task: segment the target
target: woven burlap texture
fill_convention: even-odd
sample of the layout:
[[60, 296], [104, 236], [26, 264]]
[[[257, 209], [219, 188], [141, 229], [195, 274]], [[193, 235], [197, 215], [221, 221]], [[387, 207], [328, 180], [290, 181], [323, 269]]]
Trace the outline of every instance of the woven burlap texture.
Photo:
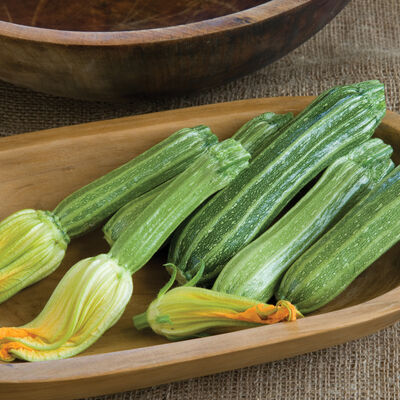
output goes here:
[[[36, 93], [0, 82], [0, 136], [90, 121], [196, 105], [257, 97], [316, 94], [331, 86], [369, 79], [379, 79], [385, 82], [389, 109], [400, 112], [400, 0], [352, 0], [345, 10], [316, 36], [281, 60], [257, 72], [231, 83], [208, 91], [186, 96], [151, 99], [140, 99], [123, 104], [92, 103], [59, 98]], [[95, 398], [99, 400], [164, 400], [185, 399], [301, 400], [400, 399], [400, 323], [370, 336], [341, 345], [289, 359], [196, 379], [130, 392]]]

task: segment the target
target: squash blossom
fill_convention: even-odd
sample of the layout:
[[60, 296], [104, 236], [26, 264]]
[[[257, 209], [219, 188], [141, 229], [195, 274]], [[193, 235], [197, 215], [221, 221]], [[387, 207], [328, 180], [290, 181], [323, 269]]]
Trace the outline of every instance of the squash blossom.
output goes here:
[[204, 200], [226, 185], [248, 166], [249, 155], [239, 143], [231, 138], [212, 147], [197, 159], [157, 196], [138, 216], [117, 239], [108, 254], [103, 254], [80, 261], [70, 269], [58, 285], [43, 311], [31, 322], [19, 328], [0, 328], [0, 360], [11, 361], [16, 358], [32, 361], [52, 360], [69, 357], [78, 354], [92, 344], [109, 328], [117, 322], [124, 310], [132, 294], [132, 280], [131, 275], [144, 266], [182, 221], [190, 215]]
[[[61, 228], [57, 216], [50, 212], [27, 209], [16, 212], [0, 223], [0, 303], [6, 300], [20, 290], [42, 279], [54, 271], [62, 261], [70, 238]], [[36, 267], [31, 268], [32, 264]]]
[[60, 202], [53, 211], [21, 210], [11, 215], [0, 223], [0, 304], [24, 288], [42, 279], [54, 271], [61, 262], [70, 239], [80, 236], [98, 227], [101, 223], [125, 204], [171, 179], [183, 171], [211, 146], [219, 141], [207, 126], [199, 126], [192, 128], [183, 128], [125, 164], [72, 193]]
[[108, 329], [116, 323], [122, 314], [131, 296], [133, 288], [131, 274], [107, 255], [102, 254], [95, 257], [85, 259], [79, 262], [69, 270], [60, 282], [43, 310], [33, 321], [19, 328], [0, 328], [0, 359], [4, 361], [12, 361], [16, 358], [32, 361], [54, 360], [69, 357], [79, 353], [91, 345]]
[[157, 334], [164, 336], [170, 340], [176, 340], [199, 336], [203, 336], [205, 332], [223, 328], [232, 329], [272, 324], [282, 321], [294, 321], [298, 317], [302, 316], [290, 302], [284, 301], [278, 302], [276, 306], [263, 303], [247, 298], [196, 287], [178, 287], [160, 295], [151, 303], [146, 312], [133, 318], [135, 327], [140, 330], [149, 327]]

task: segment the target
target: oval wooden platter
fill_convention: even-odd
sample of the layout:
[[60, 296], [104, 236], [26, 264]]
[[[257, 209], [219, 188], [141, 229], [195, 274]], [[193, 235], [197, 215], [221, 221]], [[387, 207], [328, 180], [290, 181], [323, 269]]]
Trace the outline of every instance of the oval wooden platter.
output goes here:
[[[157, 254], [146, 267], [134, 275], [134, 295], [121, 320], [94, 345], [81, 355], [71, 359], [49, 362], [0, 364], [0, 398], [17, 400], [39, 398], [43, 400], [69, 399], [124, 391], [218, 372], [289, 357], [334, 345], [372, 333], [400, 319], [400, 245], [396, 245], [366, 271], [337, 299], [316, 313], [298, 321], [254, 328], [197, 339], [170, 343], [150, 331], [138, 332], [132, 327], [131, 316], [143, 312], [168, 277], [162, 267], [166, 258], [164, 253]], [[0, 139], [0, 191], [2, 200], [0, 204], [0, 219], [21, 208], [51, 209], [67, 194], [134, 157], [178, 129], [203, 123], [208, 124], [220, 138], [230, 137], [243, 122], [264, 111], [285, 112], [299, 112], [311, 101], [312, 97], [280, 97], [265, 99], [256, 99], [210, 105], [85, 124], [14, 136]], [[29, 321], [40, 311], [59, 280], [69, 267], [78, 260], [107, 250], [107, 245], [99, 231], [71, 243], [62, 266], [48, 278], [25, 290], [0, 306], [0, 325], [20, 325]], [[389, 111], [375, 134], [394, 147], [394, 162], [400, 162], [400, 116]]]

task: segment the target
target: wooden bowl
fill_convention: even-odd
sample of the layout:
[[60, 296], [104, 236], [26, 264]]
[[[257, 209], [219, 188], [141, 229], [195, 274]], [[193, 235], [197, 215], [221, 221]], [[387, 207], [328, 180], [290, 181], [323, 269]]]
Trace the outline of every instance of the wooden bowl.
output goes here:
[[[134, 295], [121, 320], [83, 354], [72, 359], [35, 363], [0, 364], [0, 398], [17, 400], [46, 399], [51, 400], [77, 398], [117, 392], [208, 374], [284, 358], [330, 346], [369, 334], [397, 321], [400, 317], [400, 244], [391, 249], [354, 281], [350, 287], [335, 300], [313, 315], [294, 322], [254, 328], [197, 339], [171, 343], [149, 330], [138, 332], [133, 327], [132, 316], [144, 311], [169, 277], [162, 266], [166, 259], [165, 253], [157, 254], [147, 266], [134, 275]], [[289, 111], [298, 112], [311, 101], [312, 97], [282, 97], [224, 103], [98, 122], [9, 137], [0, 139], [0, 164], [8, 167], [0, 170], [0, 192], [6, 201], [0, 202], [0, 219], [21, 208], [53, 209], [58, 202], [71, 192], [134, 157], [178, 129], [203, 123], [209, 125], [220, 138], [230, 137], [239, 126], [252, 117], [266, 111], [285, 112]], [[108, 251], [108, 246], [98, 231], [71, 242], [63, 263], [57, 271], [37, 284], [24, 290], [0, 306], [0, 326], [21, 325], [31, 320], [41, 310], [55, 287], [68, 268], [80, 259]], [[394, 161], [398, 164], [400, 160], [400, 116], [389, 111], [376, 134], [394, 147]]]
[[211, 87], [244, 75], [278, 59], [298, 46], [318, 31], [340, 11], [350, 0], [190, 0], [178, 1], [156, 0], [59, 0], [3, 0], [0, 5], [0, 79], [35, 90], [68, 97], [97, 100], [122, 100], [137, 94], [174, 93]]

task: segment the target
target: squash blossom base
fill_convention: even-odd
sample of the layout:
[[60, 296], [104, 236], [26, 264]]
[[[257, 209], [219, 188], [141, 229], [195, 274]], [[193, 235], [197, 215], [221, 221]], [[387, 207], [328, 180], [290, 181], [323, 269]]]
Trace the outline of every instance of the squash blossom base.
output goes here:
[[57, 217], [52, 212], [29, 209], [16, 212], [0, 222], [0, 304], [22, 289], [46, 277], [58, 267], [64, 256], [70, 238], [62, 229]]

